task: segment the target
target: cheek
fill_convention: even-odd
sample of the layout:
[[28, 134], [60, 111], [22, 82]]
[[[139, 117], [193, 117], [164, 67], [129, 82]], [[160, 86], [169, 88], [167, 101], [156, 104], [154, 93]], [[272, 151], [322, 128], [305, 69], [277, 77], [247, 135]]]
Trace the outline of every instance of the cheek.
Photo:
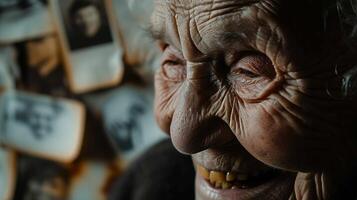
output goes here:
[[292, 146], [288, 141], [289, 135], [285, 133], [292, 131], [291, 128], [285, 125], [285, 123], [280, 123], [278, 117], [269, 113], [262, 109], [258, 109], [253, 111], [247, 111], [249, 114], [245, 116], [242, 116], [243, 125], [246, 133], [239, 138], [241, 142], [253, 156], [265, 163], [271, 165], [275, 167], [284, 168], [289, 167], [285, 164], [290, 156], [289, 155], [290, 150], [289, 150]]
[[179, 88], [180, 84], [176, 83], [167, 82], [167, 81], [163, 79], [159, 71], [155, 78], [155, 101], [154, 105], [155, 115], [156, 120], [161, 129], [166, 133], [169, 134], [170, 130], [170, 125], [171, 123], [174, 110], [174, 107], [176, 103], [176, 99], [179, 98], [178, 93]]
[[323, 157], [328, 155], [327, 150], [329, 145], [322, 145], [318, 139], [308, 138], [312, 133], [312, 131], [301, 126], [298, 121], [294, 121], [294, 117], [289, 115], [278, 109], [274, 109], [272, 105], [266, 106], [256, 105], [252, 107], [247, 106], [243, 112], [246, 113], [241, 115], [242, 124], [244, 133], [237, 136], [237, 137], [244, 147], [255, 157], [259, 160], [271, 166], [287, 170], [300, 171], [314, 170], [320, 167]]

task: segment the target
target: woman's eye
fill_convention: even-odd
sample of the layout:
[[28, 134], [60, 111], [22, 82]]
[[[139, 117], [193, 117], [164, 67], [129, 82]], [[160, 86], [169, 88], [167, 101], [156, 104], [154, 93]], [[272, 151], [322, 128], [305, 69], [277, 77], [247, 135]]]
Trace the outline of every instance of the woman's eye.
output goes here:
[[269, 78], [273, 79], [275, 75], [275, 71], [272, 63], [268, 57], [264, 55], [260, 54], [248, 54], [250, 55], [246, 55], [240, 59], [238, 61], [231, 69], [231, 74], [234, 75], [241, 76], [241, 78], [255, 79], [258, 78], [262, 77]]
[[163, 72], [166, 78], [168, 78], [170, 80], [177, 81], [182, 80], [183, 77], [185, 73], [184, 67], [177, 62], [173, 61], [168, 61], [164, 63], [162, 69], [163, 67]]
[[249, 78], [258, 78], [259, 76], [259, 75], [251, 71], [241, 68], [234, 70], [233, 73], [239, 75], [243, 75]]
[[171, 60], [168, 60], [164, 62], [163, 65], [166, 66], [175, 66], [181, 64], [179, 62]]
[[265, 90], [268, 87], [269, 83], [273, 81], [276, 75], [275, 69], [270, 59], [266, 55], [254, 53], [247, 53], [240, 58], [231, 68], [229, 78], [231, 84], [241, 98], [248, 99], [257, 99]]
[[164, 51], [161, 67], [164, 78], [171, 81], [181, 81], [185, 78], [186, 74], [185, 62], [181, 57], [178, 52], [174, 50], [170, 47], [167, 47]]

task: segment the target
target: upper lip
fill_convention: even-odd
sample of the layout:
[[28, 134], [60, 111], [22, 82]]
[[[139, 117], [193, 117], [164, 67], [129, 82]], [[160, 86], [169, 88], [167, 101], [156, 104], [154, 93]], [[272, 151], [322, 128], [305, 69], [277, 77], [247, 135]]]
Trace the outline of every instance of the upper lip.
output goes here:
[[252, 174], [256, 172], [267, 171], [272, 170], [273, 168], [264, 164], [256, 159], [245, 150], [238, 142], [234, 142], [227, 145], [220, 147], [222, 148], [208, 149], [203, 151], [192, 155], [194, 162], [204, 167], [208, 170], [212, 171], [231, 172]]

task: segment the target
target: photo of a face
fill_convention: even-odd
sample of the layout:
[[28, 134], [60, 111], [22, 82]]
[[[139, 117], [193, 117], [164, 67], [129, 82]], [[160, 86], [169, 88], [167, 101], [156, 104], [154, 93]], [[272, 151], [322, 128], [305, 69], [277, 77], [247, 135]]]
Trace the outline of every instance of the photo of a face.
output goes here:
[[73, 16], [75, 20], [73, 20], [77, 30], [85, 37], [89, 38], [95, 36], [98, 32], [101, 26], [101, 20], [100, 13], [98, 9], [95, 5], [91, 4], [78, 8], [75, 12]]
[[60, 113], [62, 109], [60, 105], [55, 102], [48, 104], [40, 104], [31, 100], [23, 98], [17, 98], [9, 102], [9, 106], [13, 108], [11, 113], [5, 113], [5, 120], [12, 120], [22, 127], [26, 127], [33, 136], [34, 137], [40, 140], [47, 136], [51, 135], [53, 131], [53, 124], [57, 117]]
[[83, 135], [84, 109], [82, 105], [78, 102], [70, 100], [57, 98], [20, 91], [15, 91], [9, 90], [4, 93], [0, 100], [0, 110], [2, 111], [0, 115], [2, 122], [0, 133], [0, 139], [4, 145], [33, 156], [61, 162], [68, 162], [75, 158], [79, 151]]
[[136, 102], [127, 108], [126, 113], [127, 118], [115, 121], [110, 124], [108, 128], [108, 131], [111, 136], [120, 149], [121, 151], [125, 152], [133, 150], [138, 144], [142, 143], [142, 136], [143, 132], [142, 128], [139, 123], [138, 119], [146, 112], [146, 107], [140, 102]]
[[142, 88], [129, 85], [125, 85], [118, 89], [110, 92], [101, 106], [101, 111], [103, 118], [105, 131], [113, 146], [126, 162], [130, 162], [134, 158], [147, 147], [159, 140], [165, 137], [159, 128], [155, 123], [153, 116], [153, 110], [152, 103], [153, 99], [151, 94]]
[[68, 43], [70, 50], [76, 50], [86, 48], [103, 44], [109, 43], [113, 41], [112, 36], [104, 3], [104, 1], [94, 0], [65, 0], [60, 2], [60, 9], [63, 25], [62, 27], [64, 27]]
[[121, 56], [123, 50], [120, 45], [115, 26], [113, 17], [111, 4], [109, 0], [53, 0], [50, 4], [51, 9], [54, 14], [56, 25], [59, 31], [59, 38], [60, 44], [63, 54], [63, 61], [67, 76], [69, 88], [73, 93], [83, 93], [103, 88], [111, 87], [117, 85], [122, 79], [124, 72], [124, 65]]

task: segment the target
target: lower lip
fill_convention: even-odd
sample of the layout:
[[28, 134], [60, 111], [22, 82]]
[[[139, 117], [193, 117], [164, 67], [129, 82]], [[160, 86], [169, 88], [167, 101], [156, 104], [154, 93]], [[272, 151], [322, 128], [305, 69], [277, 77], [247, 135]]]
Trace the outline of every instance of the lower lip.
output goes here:
[[213, 187], [202, 177], [198, 174], [196, 174], [196, 179], [195, 183], [196, 191], [196, 200], [284, 200], [288, 199], [291, 194], [293, 190], [294, 182], [295, 178], [295, 174], [289, 173], [283, 173], [269, 181], [258, 186], [253, 188], [245, 189], [218, 189]]

